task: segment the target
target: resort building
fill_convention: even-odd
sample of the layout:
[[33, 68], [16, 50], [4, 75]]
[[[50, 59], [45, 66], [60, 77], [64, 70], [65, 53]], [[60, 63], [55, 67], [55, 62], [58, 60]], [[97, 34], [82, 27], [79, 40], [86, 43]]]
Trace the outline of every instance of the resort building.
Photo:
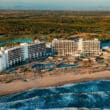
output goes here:
[[91, 56], [98, 55], [100, 52], [100, 41], [97, 39], [89, 40], [85, 40], [81, 38], [77, 40], [62, 40], [54, 39], [52, 42], [52, 44], [53, 52], [54, 50], [57, 54], [57, 56], [71, 56], [69, 55], [74, 56], [78, 56], [78, 55], [80, 56], [82, 54], [86, 54], [84, 55]]
[[100, 48], [100, 41], [97, 39], [93, 39], [95, 40], [84, 40], [83, 43], [82, 49], [83, 53], [84, 53], [88, 56], [95, 56], [99, 55], [100, 51], [101, 51]]
[[4, 51], [1, 49], [0, 54], [0, 71], [4, 71], [2, 70], [6, 69], [7, 65], [6, 64], [6, 59]]
[[1, 47], [0, 54], [0, 71], [2, 71], [6, 69], [6, 68], [13, 67], [13, 66], [21, 63], [25, 61], [29, 60], [29, 61], [34, 59], [37, 58], [41, 58], [45, 56], [46, 56], [46, 47], [45, 43], [38, 41], [35, 42], [31, 44], [23, 43], [19, 46], [7, 49], [2, 49]]
[[35, 43], [37, 44], [32, 44], [28, 46], [28, 56], [29, 60], [42, 57], [46, 55], [46, 52], [45, 43]]
[[57, 55], [60, 56], [70, 56], [71, 54], [71, 56], [76, 54], [78, 47], [78, 43], [72, 40], [62, 40], [54, 39], [52, 42], [53, 51], [56, 51]]
[[5, 53], [6, 62], [6, 66], [9, 67], [17, 64], [25, 60], [24, 57], [23, 48], [20, 46], [12, 48], [11, 48], [4, 51]]
[[7, 68], [12, 67], [16, 65], [20, 65], [23, 62], [27, 61], [31, 61], [35, 59], [38, 59], [43, 58], [47, 56], [53, 56], [52, 52], [53, 53], [56, 53], [57, 56], [69, 56], [76, 57], [76, 56], [80, 57], [82, 54], [88, 57], [92, 56], [96, 56], [99, 55], [100, 51], [101, 51], [100, 46], [100, 41], [96, 39], [90, 40], [85, 40], [81, 38], [80, 39], [68, 40], [61, 40], [55, 39], [51, 42], [53, 43], [47, 43], [41, 42], [38, 40], [30, 44], [25, 43], [19, 44], [21, 45], [16, 47], [10, 48], [1, 48], [0, 53], [0, 71], [2, 71], [6, 69]]

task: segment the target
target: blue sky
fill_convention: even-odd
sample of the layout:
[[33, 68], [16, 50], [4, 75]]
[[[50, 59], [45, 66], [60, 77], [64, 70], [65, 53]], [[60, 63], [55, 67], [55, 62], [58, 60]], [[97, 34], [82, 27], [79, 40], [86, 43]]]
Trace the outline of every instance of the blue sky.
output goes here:
[[55, 10], [53, 9], [62, 10], [67, 10], [65, 9], [70, 10], [110, 10], [110, 0], [0, 0], [0, 9], [49, 9], [53, 10], [51, 9]]

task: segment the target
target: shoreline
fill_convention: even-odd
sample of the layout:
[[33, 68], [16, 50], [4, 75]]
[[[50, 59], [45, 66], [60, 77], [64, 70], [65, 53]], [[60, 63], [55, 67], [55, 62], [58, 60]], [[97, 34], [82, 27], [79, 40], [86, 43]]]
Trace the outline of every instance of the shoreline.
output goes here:
[[83, 74], [79, 74], [67, 73], [54, 76], [46, 76], [41, 78], [37, 78], [33, 80], [31, 80], [28, 82], [24, 82], [20, 80], [16, 80], [12, 82], [8, 83], [0, 83], [0, 96], [2, 96], [16, 93], [25, 91], [31, 89], [38, 88], [42, 88], [55, 87], [62, 86], [66, 84], [78, 83], [83, 82], [94, 80], [105, 79], [110, 79], [110, 71], [101, 71], [103, 72], [98, 72], [89, 74], [87, 73]]

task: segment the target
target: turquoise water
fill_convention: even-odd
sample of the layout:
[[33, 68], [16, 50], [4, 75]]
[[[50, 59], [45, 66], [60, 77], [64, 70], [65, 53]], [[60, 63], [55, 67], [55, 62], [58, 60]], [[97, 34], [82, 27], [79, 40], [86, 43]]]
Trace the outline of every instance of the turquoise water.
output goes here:
[[110, 109], [110, 80], [98, 80], [94, 81], [84, 82], [81, 83], [71, 84], [63, 86], [50, 88], [38, 89], [34, 89], [19, 93], [5, 96], [0, 97], [0, 110], [27, 110], [48, 109], [57, 109], [57, 108], [60, 110], [60, 109], [69, 108], [100, 108], [101, 110], [106, 109]]
[[60, 64], [56, 67], [59, 68], [65, 68], [74, 67], [78, 67], [78, 64]]
[[78, 64], [60, 64], [56, 66], [53, 66], [56, 64], [52, 63], [49, 63], [45, 64], [35, 64], [31, 67], [34, 68], [44, 70], [50, 70], [63, 68], [78, 67], [80, 65]]
[[105, 41], [101, 42], [101, 48], [106, 47], [108, 47], [106, 46], [110, 47], [110, 41]]
[[[16, 40], [12, 40], [8, 41], [8, 42], [15, 43], [20, 43], [24, 42], [31, 43], [32, 41], [32, 39], [14, 39]], [[110, 41], [102, 41], [101, 44], [101, 48], [106, 47], [104, 46], [109, 46], [110, 48]], [[7, 42], [6, 42], [0, 41], [0, 44], [6, 44]]]
[[24, 43], [24, 42], [28, 43], [32, 43], [33, 42], [32, 39], [26, 38], [28, 39], [17, 39], [6, 41], [2, 42], [4, 41], [0, 41], [0, 44], [3, 44], [4, 45], [10, 42], [11, 43]]

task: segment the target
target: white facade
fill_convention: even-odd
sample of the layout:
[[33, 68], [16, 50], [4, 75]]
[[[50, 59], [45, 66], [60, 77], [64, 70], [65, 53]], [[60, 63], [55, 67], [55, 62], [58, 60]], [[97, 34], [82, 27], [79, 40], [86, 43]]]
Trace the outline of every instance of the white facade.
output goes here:
[[0, 71], [3, 71], [6, 67], [6, 57], [4, 52], [0, 51]]
[[56, 51], [57, 52], [57, 56], [69, 56], [67, 55], [76, 56], [82, 54], [80, 53], [88, 54], [88, 56], [97, 55], [100, 53], [100, 41], [98, 39], [88, 40], [84, 40], [81, 38], [76, 41], [72, 40], [62, 40], [54, 39], [52, 42], [53, 51]]
[[78, 50], [81, 52], [83, 52], [83, 39], [81, 37], [78, 42]]
[[6, 59], [6, 63], [7, 67], [9, 67], [19, 63], [23, 61], [24, 61], [24, 56], [23, 47], [22, 46], [18, 46], [18, 47], [11, 48], [4, 51], [5, 53]]
[[[32, 44], [22, 43], [20, 46], [8, 49], [3, 49], [3, 47], [0, 51], [0, 71], [2, 71], [7, 68], [11, 66], [13, 66], [27, 60], [32, 60], [36, 58], [40, 58], [46, 56], [46, 44], [37, 40]], [[56, 51], [58, 56], [80, 56], [82, 53], [87, 54], [90, 56], [94, 55], [98, 55], [100, 52], [100, 41], [96, 39], [91, 40], [87, 40], [79, 39], [75, 41], [73, 40], [62, 40], [54, 39], [52, 42], [52, 47], [53, 51]]]
[[78, 46], [77, 42], [70, 40], [62, 40], [54, 39], [52, 42], [53, 51], [56, 51], [58, 56], [66, 56], [73, 55], [73, 57], [76, 53]]
[[94, 56], [99, 54], [101, 50], [100, 49], [100, 41], [97, 39], [93, 39], [95, 40], [84, 40], [83, 42], [83, 46], [82, 47], [83, 53], [84, 53], [90, 56]]
[[24, 56], [24, 61], [29, 58], [27, 57], [29, 56], [28, 53], [28, 44], [26, 43], [21, 43], [20, 46], [22, 47], [22, 51]]
[[37, 57], [38, 58], [44, 56], [45, 56], [46, 48], [45, 43], [40, 42], [36, 42], [32, 44], [30, 44], [24, 43], [19, 46], [16, 47], [3, 50], [1, 48], [0, 55], [0, 71], [2, 71], [11, 66], [13, 66], [27, 60], [32, 60], [32, 59]]

